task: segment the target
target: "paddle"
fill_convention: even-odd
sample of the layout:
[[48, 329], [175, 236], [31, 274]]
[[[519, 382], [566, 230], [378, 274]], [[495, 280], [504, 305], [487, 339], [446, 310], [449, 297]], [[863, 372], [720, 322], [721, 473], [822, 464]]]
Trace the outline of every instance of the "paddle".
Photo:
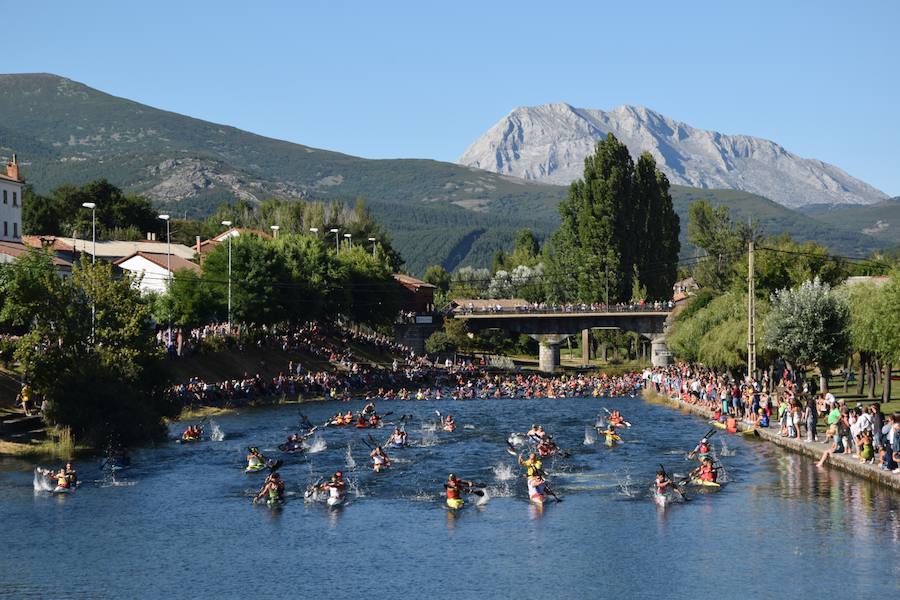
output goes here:
[[[684, 501], [687, 501], [687, 498], [683, 491], [679, 488], [675, 481], [672, 481], [672, 487], [675, 492], [679, 494]], [[659, 465], [665, 477], [668, 478], [666, 471], [664, 466], [660, 463]]]
[[507, 452], [511, 455], [515, 457], [519, 456], [514, 447], [508, 440], [507, 443]]

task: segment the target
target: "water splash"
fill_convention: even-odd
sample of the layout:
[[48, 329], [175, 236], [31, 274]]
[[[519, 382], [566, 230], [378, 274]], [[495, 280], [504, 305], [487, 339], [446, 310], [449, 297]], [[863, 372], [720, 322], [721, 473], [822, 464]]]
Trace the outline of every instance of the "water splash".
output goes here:
[[586, 426], [585, 429], [585, 433], [583, 443], [583, 445], [592, 445], [596, 443], [597, 439], [596, 432], [592, 427]]
[[512, 466], [508, 464], [500, 464], [492, 467], [491, 469], [497, 481], [508, 481], [515, 478], [516, 474]]
[[211, 430], [210, 439], [217, 442], [225, 440], [225, 435], [220, 426], [214, 421], [210, 419]]
[[35, 467], [34, 472], [33, 485], [34, 491], [52, 491], [54, 487], [43, 473], [46, 472], [39, 467]]
[[436, 434], [434, 429], [427, 429], [423, 427], [423, 433], [420, 439], [416, 444], [418, 446], [424, 447], [437, 445], [439, 443], [439, 439]]
[[635, 487], [634, 482], [629, 471], [627, 470], [622, 474], [617, 473], [617, 481], [621, 494], [629, 498], [633, 498], [637, 496], [637, 491]]
[[[486, 502], [489, 497], [512, 497], [514, 493], [513, 487], [507, 482], [502, 483], [502, 484], [494, 486], [489, 486], [484, 489], [485, 494], [478, 499]], [[475, 502], [479, 504], [484, 502]]]
[[362, 488], [361, 488], [357, 479], [348, 478], [346, 481], [346, 494], [351, 495], [356, 498], [365, 497], [365, 494]]
[[721, 444], [720, 450], [719, 450], [718, 454], [722, 456], [736, 456], [736, 449], [730, 449], [726, 442], [725, 438], [720, 438]]
[[469, 424], [464, 424], [462, 429], [473, 430], [475, 429], [475, 425]]
[[352, 470], [356, 468], [357, 464], [352, 454], [352, 449], [350, 443], [348, 443], [346, 453], [346, 466], [348, 470]]
[[327, 444], [325, 439], [316, 436], [309, 441], [304, 443], [304, 449], [309, 453], [317, 453], [321, 452], [327, 448]]
[[522, 446], [528, 443], [528, 438], [525, 434], [519, 433], [513, 433], [507, 438], [508, 443], [514, 446]]

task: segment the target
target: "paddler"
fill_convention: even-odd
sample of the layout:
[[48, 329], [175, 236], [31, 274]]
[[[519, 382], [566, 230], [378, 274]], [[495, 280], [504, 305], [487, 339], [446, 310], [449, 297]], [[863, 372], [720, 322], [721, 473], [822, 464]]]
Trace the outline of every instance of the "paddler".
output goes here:
[[380, 446], [375, 448], [371, 451], [370, 455], [373, 461], [373, 468], [376, 472], [380, 472], [381, 470], [390, 466], [391, 462], [389, 458], [382, 448]]
[[375, 404], [372, 402], [368, 402], [364, 407], [361, 414], [367, 417], [371, 415], [375, 414]]
[[266, 479], [262, 487], [252, 502], [256, 503], [262, 499], [267, 498], [267, 503], [274, 504], [282, 502], [284, 493], [285, 485], [278, 472], [272, 472]]
[[337, 503], [344, 497], [345, 485], [341, 471], [336, 471], [332, 477], [326, 482], [320, 485], [318, 489], [329, 492], [329, 498], [332, 503]]
[[359, 414], [355, 424], [355, 427], [359, 428], [363, 428], [370, 427], [366, 418], [363, 414]]
[[702, 462], [700, 466], [694, 469], [690, 474], [690, 479], [697, 478], [703, 481], [711, 482], [715, 483], [717, 480], [717, 469], [714, 468], [713, 462], [710, 457], [706, 457]]
[[460, 479], [451, 473], [448, 477], [448, 481], [445, 483], [446, 497], [446, 502], [449, 507], [454, 509], [458, 509], [462, 507], [464, 503], [462, 496], [463, 493], [468, 493], [474, 485], [473, 482]]
[[526, 436], [536, 442], [539, 442], [541, 439], [541, 437], [538, 426], [539, 425], [533, 424], [526, 434]]
[[521, 466], [526, 467], [526, 475], [530, 477], [535, 474], [542, 473], [541, 467], [542, 463], [540, 459], [539, 460], [533, 451], [529, 455], [527, 460], [523, 460], [521, 456], [518, 456], [518, 464]]
[[445, 431], [451, 432], [455, 430], [456, 424], [454, 420], [452, 415], [448, 414], [443, 420], [442, 426]]
[[709, 456], [710, 450], [709, 440], [705, 437], [700, 440], [698, 444], [688, 455], [689, 458], [693, 458], [696, 456], [701, 463]]
[[260, 453], [259, 449], [255, 447], [248, 447], [247, 463], [247, 468], [257, 468], [261, 467], [265, 464], [265, 460], [264, 456]]
[[656, 475], [655, 486], [655, 492], [661, 495], [665, 495], [671, 487], [674, 487], [674, 483], [668, 476], [664, 470], [659, 470]]
[[618, 427], [624, 425], [624, 418], [618, 410], [613, 410], [610, 414], [609, 419], [609, 423], [611, 427]]
[[398, 427], [393, 432], [388, 440], [388, 445], [396, 447], [402, 447], [407, 445], [407, 433]]
[[188, 425], [182, 435], [182, 440], [195, 440], [199, 439], [202, 434], [202, 427], [192, 425]]
[[542, 504], [545, 492], [545, 481], [539, 474], [535, 473], [527, 478], [527, 483], [529, 498], [532, 502]]
[[546, 457], [551, 455], [555, 452], [557, 448], [555, 444], [549, 436], [542, 439], [537, 448], [538, 454], [542, 457]]
[[64, 470], [69, 486], [74, 489], [77, 485], [77, 474], [73, 466], [70, 462], [67, 462]]
[[381, 419], [382, 418], [373, 412], [368, 418], [368, 426], [374, 428], [379, 427]]

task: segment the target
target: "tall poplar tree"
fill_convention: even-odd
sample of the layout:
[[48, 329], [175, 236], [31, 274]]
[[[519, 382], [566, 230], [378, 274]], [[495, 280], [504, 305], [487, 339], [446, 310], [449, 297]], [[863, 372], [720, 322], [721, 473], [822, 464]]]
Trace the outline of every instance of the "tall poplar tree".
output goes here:
[[679, 223], [672, 207], [668, 180], [657, 170], [653, 157], [646, 153], [640, 157], [637, 171], [626, 146], [610, 134], [598, 143], [595, 153], [585, 159], [584, 177], [571, 185], [567, 197], [560, 205], [561, 224], [550, 241], [547, 297], [557, 301], [602, 302], [606, 299], [607, 284], [611, 303], [631, 301], [633, 288], [647, 288], [649, 299], [666, 299], [670, 297], [677, 264]]

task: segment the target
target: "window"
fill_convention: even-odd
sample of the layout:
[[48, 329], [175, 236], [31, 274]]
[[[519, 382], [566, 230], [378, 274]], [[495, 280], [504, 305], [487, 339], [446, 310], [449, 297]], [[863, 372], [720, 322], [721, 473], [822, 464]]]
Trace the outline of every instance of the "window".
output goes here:
[[19, 223], [15, 222], [13, 224], [13, 236], [14, 238], [18, 238], [19, 237], [18, 228], [18, 224]]
[[3, 190], [3, 203], [6, 204], [8, 203], [8, 192], [7, 190]]
[[4, 221], [4, 237], [8, 237], [8, 222]]
[[12, 204], [14, 207], [18, 206], [17, 199], [17, 192], [15, 191], [13, 191], [12, 198]]

